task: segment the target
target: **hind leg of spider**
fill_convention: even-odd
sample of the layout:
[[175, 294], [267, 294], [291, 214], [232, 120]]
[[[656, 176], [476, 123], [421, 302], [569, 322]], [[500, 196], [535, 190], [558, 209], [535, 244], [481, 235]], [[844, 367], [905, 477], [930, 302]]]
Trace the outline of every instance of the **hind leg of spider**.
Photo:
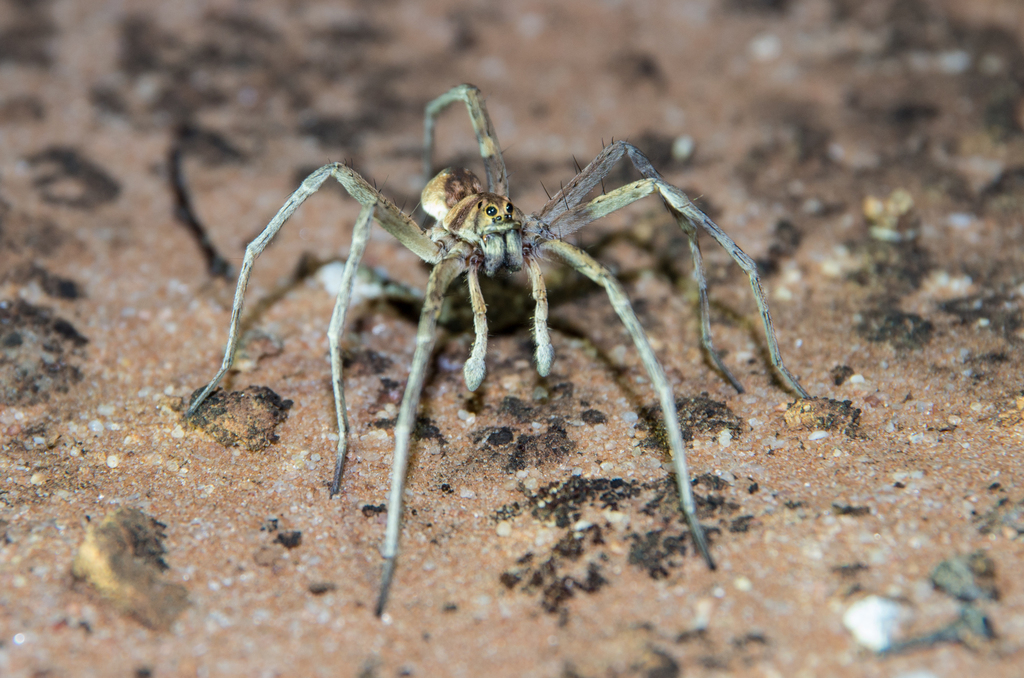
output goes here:
[[[783, 362], [767, 302], [755, 264], [723, 230], [689, 200], [685, 193], [664, 181], [640, 150], [626, 142], [615, 142], [606, 148], [564, 188], [554, 195], [536, 217], [545, 222], [556, 237], [564, 237], [595, 220], [657, 191], [673, 216], [690, 241], [697, 279], [702, 297], [706, 297], [706, 276], [697, 243], [697, 227], [703, 229], [723, 247], [746, 274], [760, 314], [772, 365], [784, 378], [789, 387], [803, 398], [811, 397]], [[582, 205], [583, 200], [624, 156], [647, 178], [617, 189]], [[720, 359], [712, 344], [707, 305], [701, 300], [702, 343], [714, 362], [737, 390], [742, 392], [742, 387]]]
[[706, 353], [719, 371], [730, 383], [738, 393], [743, 393], [744, 389], [742, 385], [725, 364], [718, 352], [714, 349], [710, 325], [710, 313], [707, 280], [698, 238], [695, 230], [690, 223], [682, 219], [679, 224], [687, 235], [688, 239], [694, 268], [693, 273], [698, 289], [700, 312], [701, 341]]
[[[593, 221], [654, 193], [658, 190], [658, 182], [653, 179], [644, 179], [611, 191], [587, 203], [578, 205], [567, 211], [562, 211], [559, 217], [552, 222], [552, 231], [563, 232], [567, 229], [574, 231]], [[710, 316], [706, 276], [700, 249], [694, 228], [686, 220], [680, 220], [679, 224], [683, 231], [687, 234], [694, 266], [694, 278], [698, 285], [699, 299], [699, 311], [702, 345], [714, 365], [738, 392], [742, 393], [744, 388], [724, 363], [714, 346], [710, 326]]]
[[404, 487], [407, 470], [410, 442], [431, 353], [436, 339], [437, 322], [446, 290], [453, 280], [465, 270], [470, 247], [464, 243], [460, 243], [433, 269], [429, 278], [417, 333], [415, 350], [395, 429], [395, 449], [393, 459], [389, 497], [387, 507], [387, 522], [382, 554], [384, 561], [381, 587], [376, 609], [377, 616], [381, 615], [386, 604], [394, 571], [402, 520]]
[[263, 251], [289, 218], [302, 203], [316, 192], [328, 178], [333, 176], [351, 196], [364, 205], [375, 205], [374, 220], [399, 240], [402, 244], [429, 263], [436, 263], [440, 258], [440, 247], [421, 232], [419, 227], [351, 168], [339, 163], [333, 163], [322, 167], [309, 175], [287, 200], [260, 234], [247, 246], [236, 287], [224, 356], [219, 371], [200, 393], [192, 400], [186, 413], [186, 417], [193, 415], [206, 398], [217, 386], [232, 366], [239, 338], [239, 328], [245, 293], [255, 260]]
[[424, 181], [429, 181], [433, 175], [432, 159], [434, 142], [434, 130], [437, 118], [450, 104], [463, 100], [467, 108], [478, 142], [480, 154], [484, 161], [489, 191], [504, 196], [508, 196], [508, 181], [506, 168], [493, 125], [490, 119], [479, 89], [472, 85], [464, 84], [455, 87], [430, 102], [426, 107], [423, 163]]
[[334, 471], [330, 487], [330, 497], [338, 493], [348, 448], [348, 434], [349, 428], [345, 398], [340, 343], [346, 315], [350, 302], [355, 276], [370, 234], [376, 203], [362, 207], [353, 232], [352, 242], [345, 266], [340, 287], [328, 331], [328, 339], [331, 363], [332, 379], [339, 439], [337, 446]]
[[604, 288], [612, 305], [633, 341], [650, 379], [662, 409], [676, 476], [680, 502], [695, 545], [709, 567], [715, 570], [715, 563], [711, 556], [703, 529], [696, 516], [696, 503], [692, 492], [685, 452], [685, 446], [670, 384], [630, 303], [620, 283], [607, 269], [583, 251], [563, 241], [554, 240], [543, 242], [540, 246], [541, 251], [551, 254]]

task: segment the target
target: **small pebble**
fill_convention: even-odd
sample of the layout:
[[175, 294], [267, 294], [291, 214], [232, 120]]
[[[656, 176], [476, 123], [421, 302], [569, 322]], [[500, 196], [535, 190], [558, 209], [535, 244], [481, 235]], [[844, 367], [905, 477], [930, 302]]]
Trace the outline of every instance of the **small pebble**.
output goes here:
[[860, 600], [849, 607], [843, 616], [843, 625], [851, 632], [858, 643], [876, 652], [884, 650], [890, 646], [898, 629], [902, 609], [900, 605], [888, 599], [873, 595]]
[[496, 532], [499, 537], [507, 537], [511, 535], [512, 531], [512, 527], [508, 521], [500, 521], [497, 525]]
[[819, 431], [814, 431], [807, 437], [811, 441], [816, 441], [825, 439], [829, 437], [829, 433], [826, 431], [817, 430]]
[[106, 459], [106, 466], [112, 469], [117, 467], [119, 463], [118, 457], [114, 455], [109, 455]]
[[692, 156], [695, 149], [695, 142], [692, 136], [688, 135], [681, 135], [674, 140], [672, 145], [671, 152], [672, 158], [677, 162], [687, 162]]

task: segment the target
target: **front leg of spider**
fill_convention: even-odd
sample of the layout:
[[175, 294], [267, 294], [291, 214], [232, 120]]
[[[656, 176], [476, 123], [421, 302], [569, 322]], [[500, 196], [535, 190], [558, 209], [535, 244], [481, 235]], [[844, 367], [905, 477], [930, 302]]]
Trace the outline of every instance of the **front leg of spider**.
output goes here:
[[[436, 326], [445, 290], [460, 273], [466, 271], [474, 314], [476, 338], [464, 371], [467, 388], [476, 390], [486, 374], [485, 359], [487, 340], [486, 307], [479, 284], [479, 270], [490, 276], [504, 270], [516, 272], [525, 266], [522, 227], [524, 216], [507, 197], [483, 190], [481, 183], [473, 174], [465, 170], [448, 168], [427, 183], [421, 198], [423, 207], [437, 222], [431, 234], [432, 241], [444, 243], [448, 253], [431, 274], [418, 330], [412, 368], [403, 398], [395, 431], [396, 444], [388, 506], [388, 517], [382, 554], [385, 560], [376, 614], [381, 615], [385, 607], [394, 573], [401, 527], [402, 502], [411, 433], [436, 332]], [[535, 290], [541, 317], [546, 318], [546, 302], [541, 281], [539, 293]], [[540, 274], [534, 262], [528, 262], [532, 276]], [[541, 368], [545, 373], [551, 367], [549, 358]], [[542, 334], [549, 350], [546, 325]]]

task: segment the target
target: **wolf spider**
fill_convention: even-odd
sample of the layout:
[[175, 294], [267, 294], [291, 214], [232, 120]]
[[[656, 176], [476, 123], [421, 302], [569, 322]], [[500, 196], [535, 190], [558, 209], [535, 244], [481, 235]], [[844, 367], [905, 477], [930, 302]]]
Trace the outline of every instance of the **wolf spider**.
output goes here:
[[[394, 571], [401, 525], [403, 492], [411, 436], [432, 351], [443, 299], [449, 284], [465, 272], [474, 316], [475, 341], [463, 371], [468, 390], [477, 390], [486, 373], [487, 318], [478, 275], [526, 269], [536, 306], [533, 327], [537, 373], [547, 376], [555, 356], [547, 328], [548, 306], [539, 260], [549, 257], [564, 262], [605, 289], [612, 305], [633, 340], [660, 403], [674, 463], [680, 501], [694, 542], [710, 569], [715, 567], [703, 530], [698, 521], [685, 456], [685, 446], [670, 385], [622, 286], [609, 270], [584, 251], [562, 240], [587, 224], [656, 193], [688, 238], [699, 292], [702, 344], [716, 367], [739, 393], [744, 390], [712, 346], [706, 276], [697, 237], [698, 227], [715, 239], [747, 274], [761, 316], [771, 362], [793, 390], [803, 398], [810, 397], [782, 361], [767, 302], [754, 263], [733, 240], [678, 189], [664, 181], [639, 148], [621, 141], [611, 143], [535, 214], [525, 215], [508, 197], [508, 177], [498, 141], [479, 89], [469, 84], [457, 86], [428, 104], [425, 117], [424, 172], [429, 177], [432, 170], [433, 133], [437, 117], [451, 104], [462, 100], [466, 104], [486, 170], [487, 188], [466, 169], [445, 169], [428, 182], [422, 193], [422, 208], [437, 222], [426, 232], [350, 167], [339, 163], [325, 165], [308, 176], [246, 250], [234, 298], [225, 355], [219, 372], [191, 402], [186, 416], [191, 416], [231, 368], [237, 343], [243, 299], [254, 261], [297, 208], [333, 176], [361, 205], [328, 333], [339, 440], [330, 494], [337, 494], [348, 449], [349, 425], [343, 387], [340, 341], [356, 273], [374, 221], [432, 267], [417, 331], [413, 360], [395, 428], [395, 446], [384, 543], [382, 583], [376, 609], [378, 617], [383, 612]], [[624, 156], [644, 178], [583, 202]]]

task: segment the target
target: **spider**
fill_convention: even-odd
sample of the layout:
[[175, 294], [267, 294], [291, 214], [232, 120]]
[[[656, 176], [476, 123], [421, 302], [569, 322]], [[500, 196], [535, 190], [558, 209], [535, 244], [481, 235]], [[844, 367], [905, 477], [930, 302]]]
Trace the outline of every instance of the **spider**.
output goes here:
[[[421, 197], [423, 210], [437, 222], [426, 232], [350, 167], [339, 163], [325, 165], [308, 176], [246, 250], [235, 292], [226, 348], [219, 372], [191, 402], [185, 417], [193, 415], [233, 365], [245, 289], [255, 260], [297, 208], [332, 176], [361, 204], [328, 332], [332, 379], [339, 437], [330, 495], [337, 495], [347, 454], [349, 423], [344, 394], [340, 340], [357, 270], [374, 221], [432, 267], [416, 336], [413, 360], [395, 428], [395, 445], [384, 542], [382, 578], [375, 614], [383, 614], [394, 572], [401, 528], [403, 494], [411, 436], [432, 351], [443, 298], [451, 283], [465, 272], [474, 316], [475, 341], [463, 369], [467, 389], [476, 390], [484, 379], [487, 342], [486, 307], [478, 278], [481, 270], [490, 277], [501, 271], [526, 271], [536, 305], [533, 327], [536, 367], [541, 377], [550, 374], [554, 353], [547, 326], [548, 309], [545, 285], [539, 262], [546, 258], [561, 261], [603, 287], [636, 347], [662, 409], [673, 460], [681, 506], [695, 544], [710, 569], [716, 568], [702, 528], [698, 521], [672, 389], [621, 284], [603, 264], [562, 239], [594, 221], [650, 195], [658, 194], [689, 240], [699, 294], [702, 345], [717, 368], [738, 392], [744, 391], [713, 347], [710, 329], [707, 282], [697, 237], [698, 227], [715, 239], [747, 274], [761, 317], [772, 364], [801, 398], [810, 397], [783, 362], [755, 262], [679, 189], [665, 182], [640, 150], [622, 140], [609, 145], [536, 213], [525, 215], [508, 197], [508, 176], [496, 136], [479, 88], [464, 83], [430, 102], [425, 111], [424, 176], [431, 176], [434, 128], [438, 116], [450, 105], [461, 100], [468, 109], [486, 171], [487, 186], [466, 169], [446, 168], [427, 183]], [[621, 159], [627, 158], [644, 178], [583, 202]]]

